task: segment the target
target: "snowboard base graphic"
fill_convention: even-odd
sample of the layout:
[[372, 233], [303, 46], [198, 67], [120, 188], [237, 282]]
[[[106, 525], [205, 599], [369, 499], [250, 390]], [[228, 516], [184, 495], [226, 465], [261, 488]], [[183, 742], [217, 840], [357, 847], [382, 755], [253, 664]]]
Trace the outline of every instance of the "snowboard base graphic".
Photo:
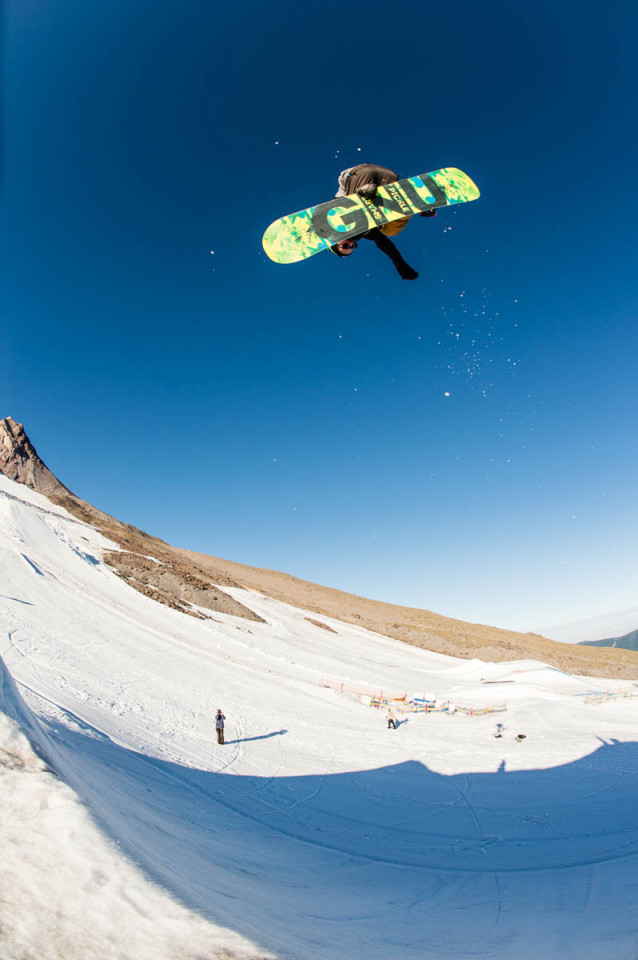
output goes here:
[[262, 242], [265, 251], [271, 260], [280, 263], [292, 263], [308, 258], [347, 237], [355, 238], [373, 228], [427, 211], [449, 205], [471, 201], [481, 196], [478, 187], [463, 171], [451, 167], [397, 181], [378, 188], [376, 194], [371, 198], [354, 195], [339, 197], [276, 220], [265, 231]]

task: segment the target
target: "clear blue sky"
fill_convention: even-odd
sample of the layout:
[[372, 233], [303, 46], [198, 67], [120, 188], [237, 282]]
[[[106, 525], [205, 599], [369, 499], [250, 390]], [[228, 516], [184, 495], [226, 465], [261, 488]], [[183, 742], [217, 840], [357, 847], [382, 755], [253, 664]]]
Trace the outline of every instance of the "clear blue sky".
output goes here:
[[[44, 460], [68, 487], [97, 506], [180, 546], [290, 573], [332, 586], [469, 620], [527, 629], [635, 606], [638, 580], [637, 443], [636, 123], [637, 3], [461, 1], [454, 4], [295, 2], [220, 4], [207, 0], [89, 3], [84, 0], [7, 0], [3, 24], [2, 291], [1, 414], [22, 421]], [[397, 243], [421, 278], [405, 283], [372, 244], [365, 244], [346, 262], [325, 254], [289, 267], [271, 263], [260, 248], [263, 229], [279, 216], [333, 196], [339, 170], [362, 161], [381, 163], [406, 176], [448, 165], [464, 168], [482, 188], [480, 201], [410, 224]]]

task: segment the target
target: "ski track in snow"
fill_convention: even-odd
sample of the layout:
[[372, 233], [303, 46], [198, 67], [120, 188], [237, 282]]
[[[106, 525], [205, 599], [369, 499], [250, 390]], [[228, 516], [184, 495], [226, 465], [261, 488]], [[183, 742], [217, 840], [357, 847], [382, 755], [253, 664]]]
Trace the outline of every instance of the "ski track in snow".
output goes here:
[[[240, 588], [226, 590], [267, 621], [249, 626], [238, 617], [216, 613], [216, 621], [197, 621], [138, 594], [100, 561], [109, 541], [38, 495], [0, 476], [0, 778], [11, 778], [16, 811], [9, 814], [6, 842], [11, 886], [0, 886], [0, 948], [23, 960], [77, 960], [97, 923], [100, 955], [169, 960], [223, 957], [335, 960], [400, 953], [405, 960], [452, 956], [479, 958], [635, 960], [637, 936], [638, 780], [637, 699], [586, 706], [581, 695], [591, 689], [625, 690], [630, 684], [569, 676], [535, 661], [493, 664], [448, 659], [321, 616], [336, 633], [321, 630], [304, 618], [317, 616]], [[396, 731], [386, 730], [385, 714], [321, 684], [324, 680], [363, 692], [434, 690], [438, 698], [477, 704], [506, 700], [509, 712], [490, 716], [406, 715]], [[36, 794], [63, 811], [75, 842], [61, 851], [45, 817], [38, 827], [39, 861], [20, 821]], [[213, 717], [219, 705], [227, 716], [225, 746], [216, 744]], [[62, 881], [48, 899], [41, 885], [54, 863]], [[18, 923], [3, 902], [15, 912], [17, 889], [23, 901]], [[96, 874], [106, 878], [107, 897], [94, 882]], [[128, 915], [126, 933], [115, 918], [122, 910]], [[503, 738], [493, 739], [497, 721], [503, 724]]]

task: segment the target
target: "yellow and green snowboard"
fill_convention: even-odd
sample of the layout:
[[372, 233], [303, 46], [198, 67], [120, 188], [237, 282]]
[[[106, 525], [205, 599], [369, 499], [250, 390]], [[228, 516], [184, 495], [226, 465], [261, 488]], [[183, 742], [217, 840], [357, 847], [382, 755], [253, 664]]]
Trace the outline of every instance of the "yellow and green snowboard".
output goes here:
[[375, 227], [429, 210], [473, 200], [481, 196], [478, 187], [464, 172], [456, 168], [444, 168], [433, 172], [403, 179], [378, 188], [376, 194], [370, 198], [357, 195], [339, 197], [276, 220], [266, 230], [263, 237], [263, 247], [269, 258], [278, 263], [292, 263], [308, 258], [347, 237], [355, 238]]

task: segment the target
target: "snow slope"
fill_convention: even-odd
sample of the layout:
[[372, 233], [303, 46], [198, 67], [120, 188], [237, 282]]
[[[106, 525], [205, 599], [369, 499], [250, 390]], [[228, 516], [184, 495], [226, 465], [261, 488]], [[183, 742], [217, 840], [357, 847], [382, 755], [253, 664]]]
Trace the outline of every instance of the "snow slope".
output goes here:
[[[102, 956], [139, 958], [274, 957], [290, 960], [443, 956], [529, 960], [590, 956], [635, 960], [638, 937], [638, 746], [635, 739], [638, 698], [586, 704], [587, 691], [632, 692], [632, 684], [568, 676], [534, 661], [493, 664], [443, 657], [239, 589], [227, 591], [267, 620], [264, 625], [221, 614], [203, 622], [162, 606], [131, 589], [100, 562], [106, 539], [36, 494], [0, 476], [0, 776], [13, 797], [0, 826], [7, 867], [0, 882], [0, 947], [21, 960]], [[397, 731], [387, 730], [383, 713], [356, 700], [362, 694], [433, 691], [438, 699], [474, 707], [506, 702], [508, 712], [479, 716], [442, 713], [401, 715]], [[212, 719], [217, 706], [227, 715], [226, 745], [216, 745]], [[305, 616], [323, 621], [334, 633], [310, 623]]]

